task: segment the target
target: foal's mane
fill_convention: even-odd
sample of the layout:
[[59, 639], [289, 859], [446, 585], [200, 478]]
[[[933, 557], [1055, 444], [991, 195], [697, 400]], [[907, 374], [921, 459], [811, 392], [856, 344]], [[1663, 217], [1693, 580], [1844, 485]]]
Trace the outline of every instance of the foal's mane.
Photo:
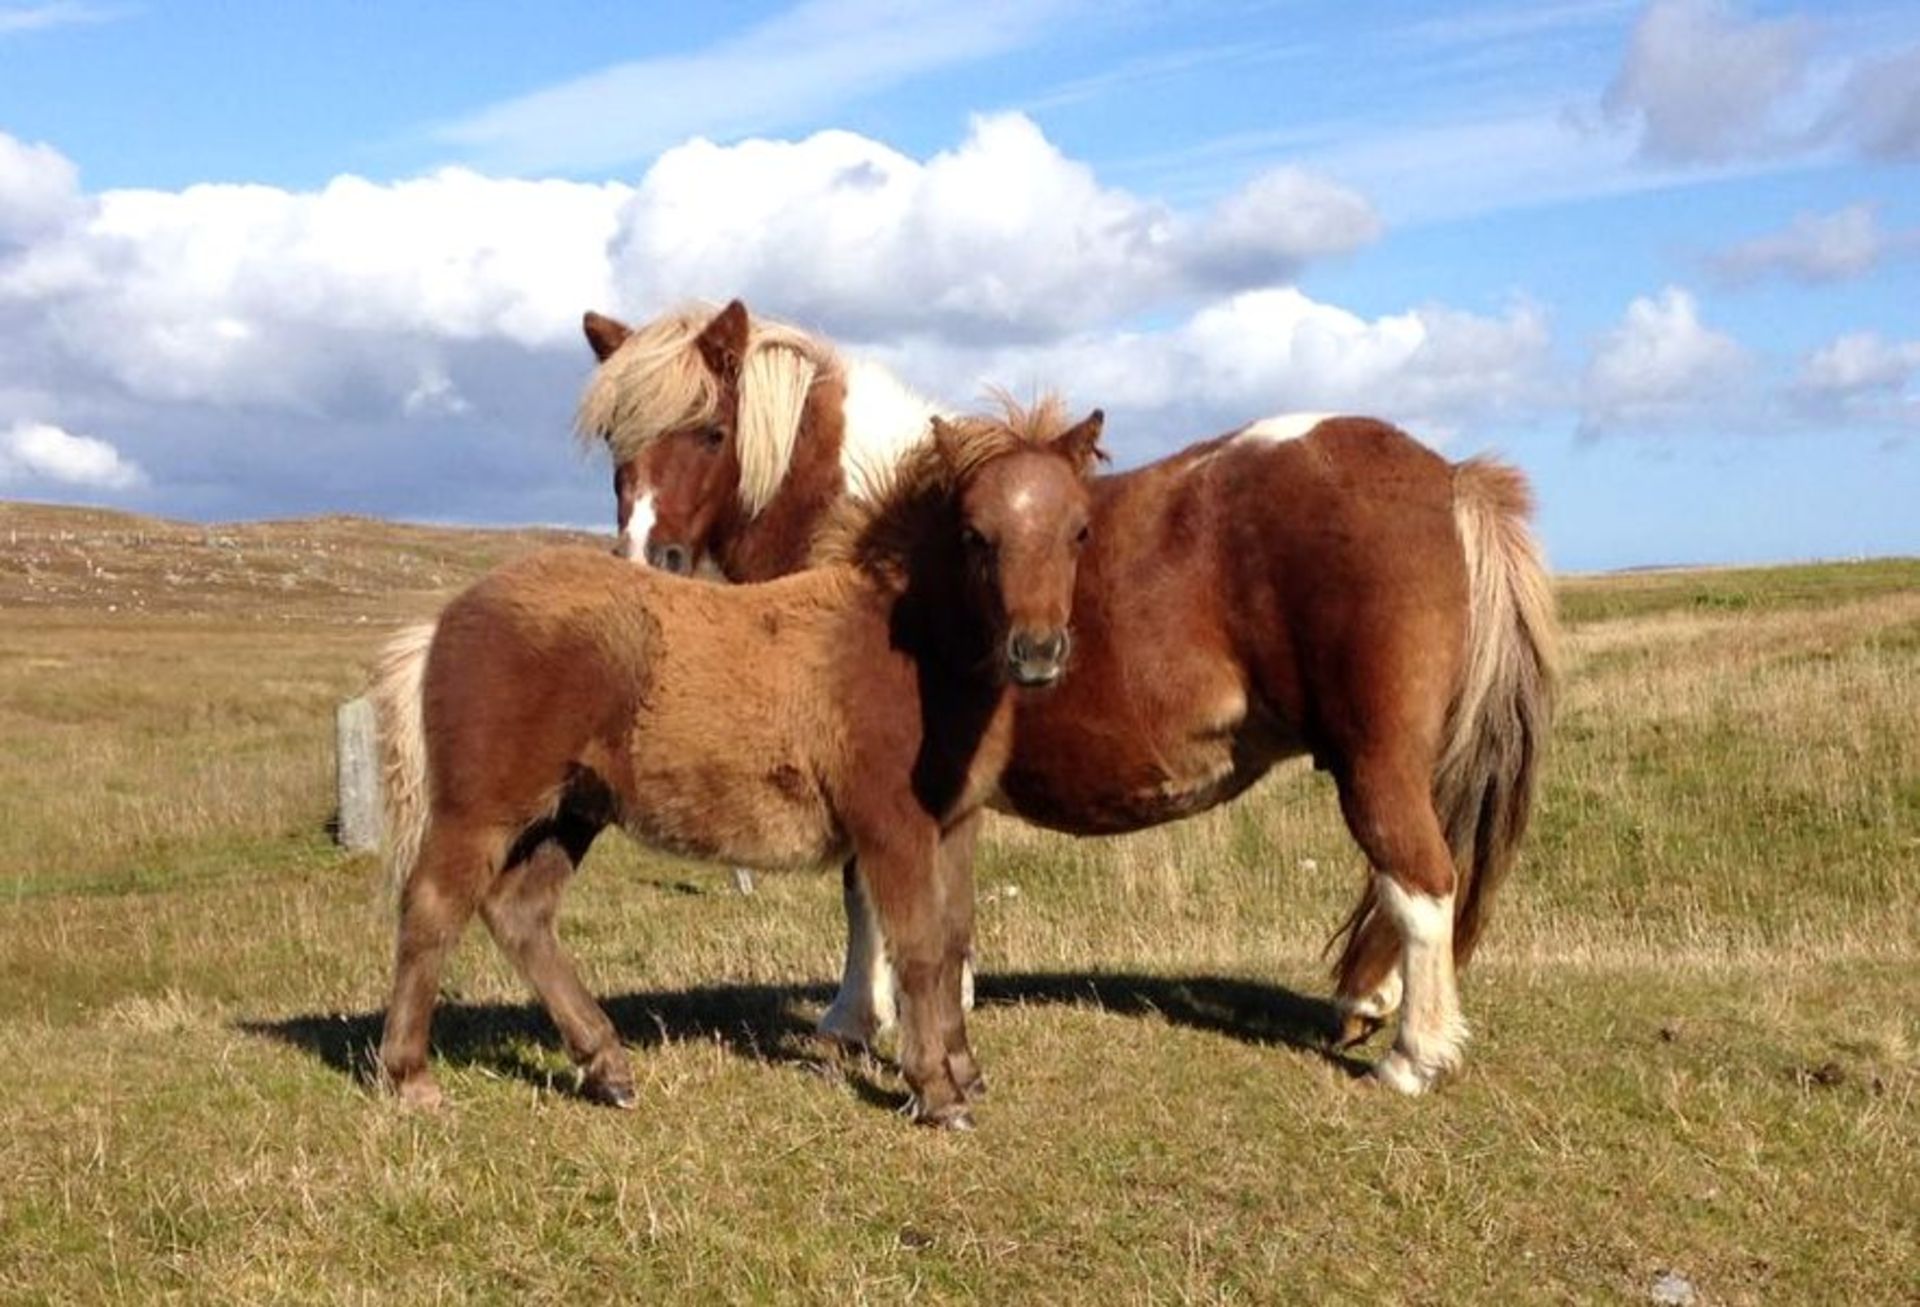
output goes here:
[[[695, 343], [721, 309], [703, 301], [688, 301], [633, 330], [619, 348], [596, 369], [583, 394], [576, 417], [576, 430], [583, 441], [604, 440], [617, 464], [633, 459], [664, 434], [712, 419], [718, 411], [720, 388]], [[758, 514], [775, 496], [788, 470], [808, 394], [815, 380], [842, 374], [841, 360], [831, 343], [791, 325], [750, 314], [748, 347], [741, 364], [735, 441], [740, 467], [739, 498], [749, 516]]]
[[[914, 548], [927, 531], [943, 524], [961, 488], [988, 462], [1023, 449], [1042, 449], [1072, 425], [1061, 397], [1048, 393], [1026, 407], [1001, 390], [991, 392], [996, 411], [943, 420], [950, 436], [944, 441], [926, 440], [879, 473], [871, 499], [842, 498], [831, 513], [812, 547], [811, 565], [850, 565], [884, 580], [902, 583]], [[1075, 469], [1087, 475], [1090, 466]]]

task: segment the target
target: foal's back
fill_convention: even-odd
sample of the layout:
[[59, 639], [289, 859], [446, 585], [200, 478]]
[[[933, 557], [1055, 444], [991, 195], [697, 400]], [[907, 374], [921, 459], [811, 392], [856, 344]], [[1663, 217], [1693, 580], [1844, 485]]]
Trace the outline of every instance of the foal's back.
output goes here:
[[603, 818], [619, 822], [648, 844], [696, 857], [740, 859], [764, 866], [817, 865], [841, 855], [844, 839], [820, 781], [847, 745], [830, 666], [850, 621], [853, 582], [844, 569], [827, 569], [752, 587], [719, 587], [668, 576], [595, 551], [569, 548], [542, 551], [499, 568], [451, 603], [442, 615], [426, 674], [423, 703], [436, 809], [462, 811], [509, 830], [591, 794], [614, 807]]

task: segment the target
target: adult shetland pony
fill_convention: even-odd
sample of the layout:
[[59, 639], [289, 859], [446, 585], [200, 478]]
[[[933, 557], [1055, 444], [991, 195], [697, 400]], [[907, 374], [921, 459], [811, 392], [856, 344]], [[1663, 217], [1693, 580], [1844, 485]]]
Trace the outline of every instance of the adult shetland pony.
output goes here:
[[[1013, 757], [1002, 779], [1004, 807], [1032, 822], [1077, 835], [1128, 831], [1194, 814], [1236, 796], [1283, 758], [1306, 752], [1335, 778], [1346, 823], [1374, 871], [1342, 930], [1336, 993], [1344, 1043], [1362, 1040], [1404, 1004], [1398, 1037], [1375, 1071], [1391, 1087], [1417, 1093], [1459, 1062], [1465, 1034], [1453, 976], [1473, 950], [1526, 827], [1550, 715], [1557, 636], [1549, 581], [1526, 522], [1531, 500], [1521, 473], [1484, 457], [1452, 464], [1383, 421], [1321, 415], [1264, 420], [1095, 485], [1092, 537], [1078, 576], [1073, 674], [1056, 692], [1020, 705]], [[698, 439], [698, 419], [635, 420], [649, 405], [621, 388], [633, 336], [618, 321], [588, 314], [586, 334], [602, 364], [582, 409], [582, 432], [604, 439], [631, 493], [646, 496], [649, 532], [634, 543], [662, 566], [714, 565], [731, 580], [756, 580], [804, 567], [812, 533], [843, 497], [859, 498], [875, 460], [904, 456], [926, 439], [910, 403], [891, 430], [867, 417], [859, 440], [845, 438], [868, 407], [843, 390], [844, 421], [756, 447], [744, 427], [729, 440]], [[822, 1026], [848, 1040], [870, 1039], [886, 1018], [882, 951], [858, 880], [846, 882], [851, 934], [845, 983]], [[804, 346], [822, 374], [845, 377], [825, 341]]]
[[[684, 855], [778, 868], [845, 861], [877, 914], [902, 993], [902, 1066], [919, 1119], [949, 1127], [970, 1125], [967, 1101], [981, 1083], [960, 1007], [960, 968], [971, 932], [970, 860], [978, 813], [1011, 751], [1015, 690], [1057, 682], [1067, 662], [1070, 603], [1089, 510], [1086, 480], [1097, 453], [1099, 414], [1069, 428], [1052, 405], [935, 427], [932, 441], [898, 465], [872, 503], [847, 507], [823, 536], [814, 567], [784, 580], [740, 588], [701, 585], [582, 549], [546, 550], [496, 569], [445, 607], [418, 672], [417, 773], [386, 792], [400, 910], [394, 986], [379, 1056], [384, 1077], [410, 1102], [439, 1101], [426, 1060], [441, 963], [475, 909], [547, 1006], [593, 1098], [629, 1107], [635, 1101], [630, 1063], [610, 1021], [583, 987], [553, 932], [559, 892], [599, 831], [616, 823], [647, 844]], [[727, 398], [745, 350], [745, 315], [719, 319], [700, 339]], [[390, 665], [403, 666], [418, 640], [408, 633]]]

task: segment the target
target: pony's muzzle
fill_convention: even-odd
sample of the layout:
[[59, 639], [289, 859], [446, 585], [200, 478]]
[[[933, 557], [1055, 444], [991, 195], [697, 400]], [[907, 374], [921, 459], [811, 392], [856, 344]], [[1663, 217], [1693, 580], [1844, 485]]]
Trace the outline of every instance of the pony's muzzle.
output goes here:
[[662, 571], [677, 575], [690, 575], [692, 568], [692, 551], [685, 546], [677, 543], [659, 545], [649, 542], [645, 551], [648, 565]]
[[1071, 645], [1070, 635], [1064, 627], [1045, 632], [1018, 630], [1011, 634], [1007, 643], [1009, 677], [1018, 687], [1037, 688], [1052, 685], [1064, 674]]

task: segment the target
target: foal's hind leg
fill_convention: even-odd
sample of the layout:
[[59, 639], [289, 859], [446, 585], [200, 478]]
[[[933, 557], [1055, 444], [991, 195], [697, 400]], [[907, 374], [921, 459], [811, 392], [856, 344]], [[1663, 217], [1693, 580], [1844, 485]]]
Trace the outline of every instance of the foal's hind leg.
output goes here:
[[1421, 1093], [1441, 1074], [1458, 1066], [1467, 1032], [1459, 1007], [1452, 951], [1455, 872], [1440, 823], [1432, 807], [1428, 782], [1421, 769], [1397, 760], [1382, 762], [1362, 759], [1341, 782], [1342, 805], [1349, 827], [1373, 864], [1378, 911], [1401, 935], [1404, 1006], [1395, 1044], [1374, 1069], [1379, 1081], [1405, 1093]]
[[495, 881], [481, 904], [482, 915], [495, 939], [538, 994], [560, 1032], [571, 1058], [582, 1071], [582, 1092], [592, 1100], [623, 1108], [637, 1105], [630, 1060], [609, 1017], [583, 985], [558, 940], [554, 923], [561, 893], [596, 831], [583, 825], [564, 825], [553, 837], [541, 841], [524, 860], [506, 869]]
[[487, 835], [435, 820], [426, 833], [416, 865], [403, 890], [397, 937], [395, 976], [379, 1054], [380, 1071], [388, 1085], [410, 1106], [436, 1107], [442, 1098], [427, 1066], [430, 1024], [443, 963], [471, 915], [498, 858], [497, 841]]

